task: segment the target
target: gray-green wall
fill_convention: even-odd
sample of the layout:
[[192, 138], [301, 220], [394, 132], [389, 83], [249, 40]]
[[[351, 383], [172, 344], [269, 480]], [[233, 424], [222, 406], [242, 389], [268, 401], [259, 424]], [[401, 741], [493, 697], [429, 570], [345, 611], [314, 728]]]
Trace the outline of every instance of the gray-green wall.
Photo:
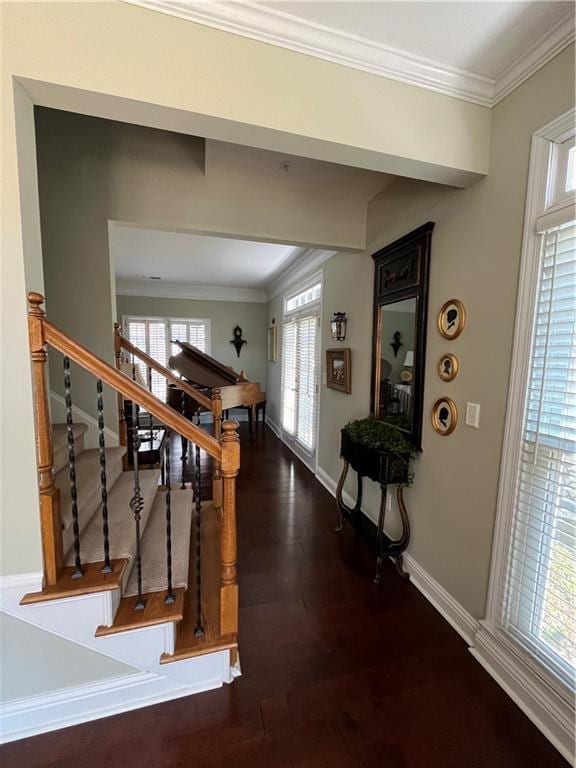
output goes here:
[[[324, 264], [324, 297], [322, 335], [322, 365], [325, 369], [325, 348], [335, 345], [330, 336], [329, 320], [335, 310], [346, 312], [349, 319], [346, 343], [352, 350], [352, 395], [346, 395], [321, 386], [318, 449], [318, 467], [336, 481], [340, 475], [339, 431], [348, 420], [367, 416], [370, 409], [373, 269], [372, 253], [429, 220], [436, 221], [432, 244], [422, 456], [414, 465], [415, 483], [405, 494], [412, 522], [410, 553], [473, 617], [483, 617], [488, 583], [513, 336], [531, 136], [534, 132], [574, 106], [574, 46], [564, 50], [493, 109], [490, 176], [469, 189], [461, 191], [410, 180], [397, 180], [369, 204], [367, 250], [356, 254], [339, 253]], [[446, 342], [436, 330], [437, 312], [450, 297], [463, 300], [469, 317], [466, 329], [458, 339]], [[434, 431], [429, 418], [432, 405], [439, 396], [451, 396], [457, 404], [461, 416], [454, 434], [444, 438]], [[461, 371], [452, 383], [443, 383], [435, 372], [439, 357], [448, 350], [459, 356]], [[280, 381], [268, 363], [268, 414], [279, 425]], [[365, 481], [364, 510], [375, 520], [380, 495], [375, 484]], [[480, 429], [476, 430], [464, 425], [466, 402], [481, 403]], [[269, 306], [269, 316], [279, 317], [281, 303], [278, 297]], [[387, 517], [391, 531], [397, 530], [394, 514]]]

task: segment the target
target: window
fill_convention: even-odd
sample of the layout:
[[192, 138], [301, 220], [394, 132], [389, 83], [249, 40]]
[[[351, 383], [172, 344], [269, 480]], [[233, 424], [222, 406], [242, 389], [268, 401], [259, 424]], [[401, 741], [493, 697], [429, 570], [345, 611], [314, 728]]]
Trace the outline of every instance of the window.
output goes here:
[[572, 221], [543, 232], [533, 319], [533, 325], [514, 509], [513, 525], [507, 572], [503, 619], [506, 627], [546, 663], [561, 675], [571, 677], [576, 666], [576, 222]]
[[285, 310], [282, 339], [282, 431], [284, 439], [306, 460], [315, 454], [318, 389], [318, 332], [320, 313], [321, 279], [316, 279], [305, 288], [285, 298], [284, 304]]
[[534, 673], [534, 680], [546, 680], [547, 689], [538, 688], [542, 697], [558, 692], [555, 706], [566, 699], [563, 692], [573, 688], [576, 669], [576, 222], [574, 184], [574, 140], [573, 115], [567, 115], [534, 136], [524, 240], [522, 276], [517, 309], [515, 343], [501, 474], [495, 547], [486, 626], [521, 654]]
[[[178, 319], [155, 317], [146, 318], [136, 317], [124, 317], [124, 324], [125, 334], [129, 341], [166, 367], [170, 356], [179, 353], [179, 348], [172, 341], [185, 341], [195, 346], [203, 352], [209, 352], [210, 330], [210, 321], [205, 319]], [[152, 370], [152, 391], [156, 397], [166, 401], [166, 380], [158, 373]], [[148, 383], [148, 373], [146, 365], [142, 362], [136, 361], [144, 380]]]
[[285, 313], [287, 314], [319, 300], [321, 295], [321, 282], [316, 282], [305, 289], [285, 299]]

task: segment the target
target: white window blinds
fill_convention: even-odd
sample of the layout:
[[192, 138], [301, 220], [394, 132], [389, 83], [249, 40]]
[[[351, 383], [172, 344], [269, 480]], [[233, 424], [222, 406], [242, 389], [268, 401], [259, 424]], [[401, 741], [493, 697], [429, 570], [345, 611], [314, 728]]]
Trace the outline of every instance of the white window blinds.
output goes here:
[[514, 506], [514, 513], [502, 612], [504, 626], [549, 668], [566, 680], [573, 679], [576, 665], [576, 221], [543, 232], [534, 310], [533, 328]]
[[317, 330], [318, 316], [315, 314], [302, 317], [296, 317], [285, 322], [283, 327], [282, 380], [283, 393], [282, 408], [282, 427], [308, 453], [313, 453], [315, 446], [317, 386]]
[[[172, 340], [184, 341], [194, 345], [203, 352], [208, 352], [209, 320], [187, 320], [164, 318], [143, 318], [129, 317], [124, 320], [126, 336], [130, 342], [166, 367], [170, 356], [178, 353], [180, 349], [175, 345], [171, 344]], [[166, 400], [166, 379], [160, 374], [152, 370], [152, 391], [154, 395], [162, 400]], [[136, 360], [136, 362], [144, 380], [148, 386], [148, 372], [145, 364]]]

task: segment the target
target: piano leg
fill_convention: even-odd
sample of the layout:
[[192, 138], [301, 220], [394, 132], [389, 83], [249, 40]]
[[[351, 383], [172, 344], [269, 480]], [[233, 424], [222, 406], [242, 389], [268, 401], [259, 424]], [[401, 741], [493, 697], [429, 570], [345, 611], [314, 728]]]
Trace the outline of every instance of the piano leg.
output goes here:
[[253, 406], [248, 406], [247, 408], [248, 412], [249, 434], [251, 437], [253, 433]]

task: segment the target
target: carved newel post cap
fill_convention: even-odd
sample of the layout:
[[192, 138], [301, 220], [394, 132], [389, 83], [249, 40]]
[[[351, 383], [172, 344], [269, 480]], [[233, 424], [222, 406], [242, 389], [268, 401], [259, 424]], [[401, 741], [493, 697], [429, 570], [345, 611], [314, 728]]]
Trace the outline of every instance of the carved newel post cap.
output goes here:
[[239, 426], [238, 422], [231, 420], [226, 420], [222, 422], [222, 441], [234, 441], [238, 440], [237, 430]]
[[30, 314], [44, 315], [44, 311], [41, 305], [44, 304], [45, 299], [43, 295], [39, 293], [32, 291], [28, 293], [27, 297], [30, 308], [29, 310]]

